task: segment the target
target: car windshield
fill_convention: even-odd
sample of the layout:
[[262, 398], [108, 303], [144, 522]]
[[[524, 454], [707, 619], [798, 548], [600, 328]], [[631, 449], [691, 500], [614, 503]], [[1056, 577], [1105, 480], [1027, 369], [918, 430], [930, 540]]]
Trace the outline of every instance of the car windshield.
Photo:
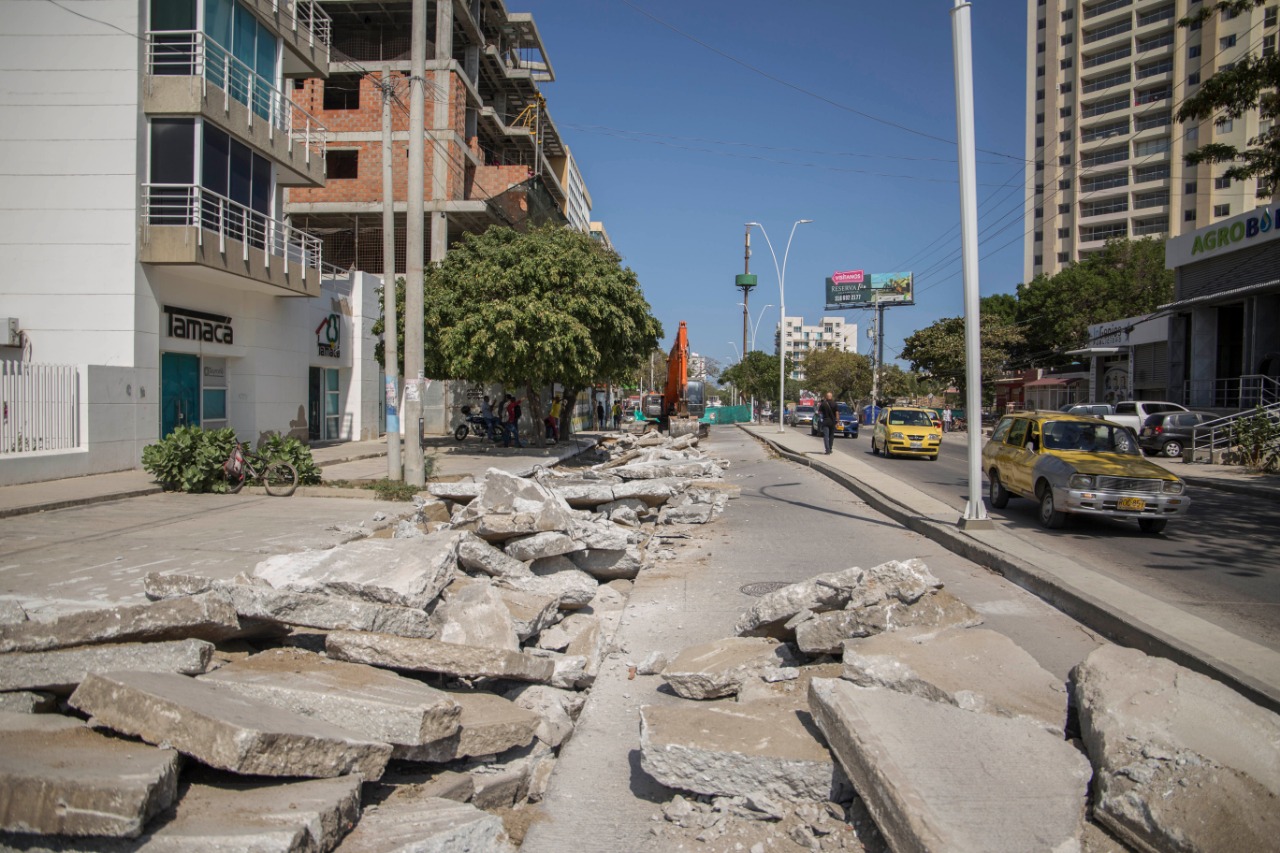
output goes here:
[[838, 403], [837, 406], [839, 415], [843, 417], [848, 417], [850, 418], [854, 417], [854, 413], [848, 404], [844, 403]]
[[815, 407], [811, 406], [798, 406], [796, 410], [798, 414], [811, 414], [815, 411]]
[[934, 423], [932, 417], [927, 412], [912, 410], [895, 410], [890, 412], [888, 422], [891, 425], [920, 426], [930, 426]]
[[1133, 455], [1139, 453], [1136, 444], [1128, 430], [1120, 426], [1100, 423], [1095, 424], [1072, 421], [1050, 421], [1043, 424], [1044, 447], [1051, 450], [1071, 450], [1118, 453]]

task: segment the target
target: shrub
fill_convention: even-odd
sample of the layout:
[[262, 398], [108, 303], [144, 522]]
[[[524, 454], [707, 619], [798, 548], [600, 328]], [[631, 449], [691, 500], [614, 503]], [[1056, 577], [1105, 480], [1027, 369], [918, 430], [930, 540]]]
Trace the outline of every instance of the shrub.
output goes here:
[[1235, 424], [1235, 439], [1238, 445], [1238, 452], [1241, 463], [1256, 470], [1266, 470], [1276, 468], [1280, 458], [1280, 425], [1273, 421], [1267, 415], [1260, 414], [1247, 418], [1243, 418]]
[[237, 442], [234, 430], [227, 428], [209, 431], [195, 426], [181, 426], [157, 444], [149, 445], [142, 450], [142, 467], [167, 489], [193, 493], [224, 492], [226, 488], [222, 467]]
[[284, 437], [278, 434], [272, 434], [259, 446], [258, 453], [269, 461], [284, 461], [290, 463], [297, 470], [300, 485], [315, 485], [321, 482], [321, 470], [314, 462], [310, 447], [304, 444], [297, 437]]

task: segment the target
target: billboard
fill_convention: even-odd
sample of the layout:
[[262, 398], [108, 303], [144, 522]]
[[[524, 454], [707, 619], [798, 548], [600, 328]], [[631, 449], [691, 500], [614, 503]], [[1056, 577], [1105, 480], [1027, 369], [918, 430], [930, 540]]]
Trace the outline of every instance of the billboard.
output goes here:
[[836, 272], [826, 280], [826, 311], [856, 308], [872, 307], [876, 304], [914, 305], [912, 272], [900, 272], [881, 274], [867, 274], [860, 270]]

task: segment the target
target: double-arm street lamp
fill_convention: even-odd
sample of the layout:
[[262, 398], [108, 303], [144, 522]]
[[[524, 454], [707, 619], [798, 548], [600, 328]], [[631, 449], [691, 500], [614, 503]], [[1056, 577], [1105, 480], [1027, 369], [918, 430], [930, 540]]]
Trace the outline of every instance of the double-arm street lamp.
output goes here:
[[[775, 306], [768, 304], [763, 307], [758, 315], [756, 320], [752, 327], [749, 351], [756, 351], [756, 339], [759, 325], [763, 318], [764, 313], [769, 309]], [[738, 303], [739, 306], [747, 308], [746, 303]]]
[[774, 262], [775, 270], [779, 280], [780, 300], [779, 344], [779, 391], [778, 434], [785, 431], [783, 414], [785, 395], [785, 333], [782, 326], [785, 321], [785, 275], [787, 260], [792, 239], [799, 224], [812, 223], [813, 219], [799, 219], [793, 225], [787, 242], [781, 267], [779, 267], [776, 255], [764, 226], [757, 222], [747, 222], [746, 227], [759, 227], [769, 249]]

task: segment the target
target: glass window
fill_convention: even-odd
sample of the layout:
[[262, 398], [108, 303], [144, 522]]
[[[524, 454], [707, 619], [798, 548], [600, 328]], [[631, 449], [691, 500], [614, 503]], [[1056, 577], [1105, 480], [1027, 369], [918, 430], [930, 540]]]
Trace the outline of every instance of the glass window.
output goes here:
[[202, 419], [206, 421], [213, 420], [225, 420], [227, 416], [227, 389], [204, 389], [202, 393]]
[[194, 157], [195, 121], [188, 118], [155, 118], [150, 121], [150, 182], [158, 184], [178, 184], [189, 185], [194, 183]]
[[998, 442], [1003, 442], [1006, 438], [1013, 421], [1011, 418], [1003, 418], [997, 425], [991, 437], [991, 441]]
[[1006, 441], [1007, 444], [1020, 447], [1024, 444], [1027, 432], [1028, 422], [1024, 419], [1016, 419], [1013, 423], [1009, 431]]

